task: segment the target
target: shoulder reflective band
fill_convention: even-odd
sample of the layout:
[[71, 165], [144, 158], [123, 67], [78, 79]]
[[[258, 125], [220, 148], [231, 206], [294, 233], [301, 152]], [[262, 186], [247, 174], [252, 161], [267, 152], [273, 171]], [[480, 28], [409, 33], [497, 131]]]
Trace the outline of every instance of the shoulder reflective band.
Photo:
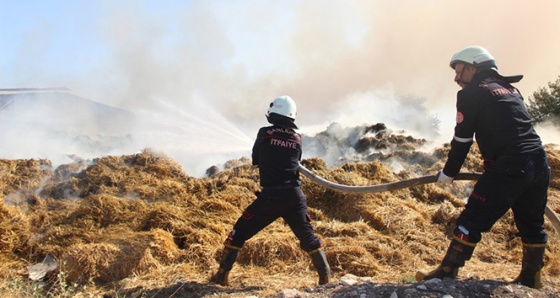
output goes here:
[[472, 137], [470, 138], [462, 138], [455, 136], [452, 138], [458, 142], [465, 143], [473, 142], [473, 138]]

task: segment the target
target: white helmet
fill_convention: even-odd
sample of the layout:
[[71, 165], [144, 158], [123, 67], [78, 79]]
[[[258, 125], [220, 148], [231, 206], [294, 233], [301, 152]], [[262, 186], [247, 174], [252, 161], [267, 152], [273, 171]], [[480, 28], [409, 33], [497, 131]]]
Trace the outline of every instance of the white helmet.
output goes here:
[[267, 118], [271, 113], [275, 113], [289, 118], [295, 121], [297, 110], [296, 105], [293, 99], [289, 96], [281, 96], [274, 99], [270, 104], [270, 106], [266, 114]]
[[485, 49], [479, 46], [470, 46], [461, 50], [453, 55], [451, 59], [450, 64], [451, 68], [454, 68], [455, 64], [459, 62], [467, 63], [473, 65], [478, 68], [498, 68], [495, 60], [491, 54]]

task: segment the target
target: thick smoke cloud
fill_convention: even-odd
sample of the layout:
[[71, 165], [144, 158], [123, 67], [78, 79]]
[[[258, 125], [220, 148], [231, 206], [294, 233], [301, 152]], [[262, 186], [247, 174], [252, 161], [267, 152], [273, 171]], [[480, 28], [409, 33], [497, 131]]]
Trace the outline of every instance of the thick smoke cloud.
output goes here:
[[[465, 46], [479, 44], [486, 47], [494, 54], [503, 73], [509, 74], [523, 72], [526, 78], [518, 85], [527, 97], [539, 87], [556, 78], [560, 70], [560, 43], [555, 36], [560, 36], [560, 28], [550, 15], [559, 4], [551, 0], [544, 5], [528, 5], [521, 1], [464, 3], [438, 1], [397, 3], [385, 2], [332, 2], [327, 5], [319, 1], [292, 2], [282, 5], [257, 4], [253, 1], [222, 3], [200, 1], [173, 16], [178, 20], [172, 32], [163, 26], [165, 19], [138, 16], [138, 11], [119, 11], [107, 20], [108, 41], [113, 54], [110, 64], [119, 78], [110, 92], [98, 97], [132, 108], [153, 102], [155, 98], [175, 102], [188, 108], [192, 101], [200, 98], [236, 123], [249, 122], [251, 126], [260, 121], [269, 101], [279, 94], [289, 94], [298, 101], [300, 123], [302, 127], [319, 123], [339, 120], [341, 106], [352, 105], [351, 100], [364, 94], [388, 93], [394, 106], [405, 106], [420, 100], [424, 102], [424, 111], [418, 110], [418, 120], [437, 115], [442, 121], [442, 133], [449, 134], [454, 119], [454, 97], [458, 88], [452, 81], [453, 73], [447, 66], [451, 54]], [[371, 118], [371, 122], [393, 122], [388, 124], [406, 127], [411, 115], [405, 113], [399, 120], [396, 114], [385, 113], [396, 119]], [[389, 101], [376, 103], [377, 97], [371, 96], [371, 109], [385, 110]]]
[[[382, 122], [392, 129], [443, 142], [451, 139], [455, 113], [454, 102], [457, 89], [447, 61], [455, 51], [472, 44], [484, 45], [496, 58], [501, 72], [505, 74], [523, 73], [526, 77], [518, 85], [526, 98], [560, 74], [560, 28], [556, 19], [560, 2], [549, 0], [532, 3], [524, 1], [480, 1], [469, 2], [443, 1], [234, 1], [192, 1], [167, 10], [162, 8], [172, 2], [155, 6], [146, 2], [105, 2], [93, 21], [87, 22], [87, 27], [73, 29], [80, 41], [97, 40], [99, 49], [88, 51], [97, 55], [85, 58], [77, 53], [87, 49], [71, 43], [64, 49], [52, 45], [60, 32], [45, 18], [41, 25], [30, 29], [18, 43], [23, 55], [8, 63], [12, 76], [0, 76], [2, 87], [42, 87], [65, 86], [82, 96], [138, 114], [143, 121], [131, 123], [136, 149], [151, 147], [171, 153], [197, 175], [203, 168], [217, 162], [227, 154], [233, 157], [247, 154], [257, 128], [267, 123], [264, 117], [269, 102], [276, 96], [286, 94], [292, 96], [298, 104], [298, 123], [303, 133], [311, 134], [325, 129], [332, 121], [348, 126]], [[78, 73], [66, 73], [44, 61], [64, 51], [68, 65], [89, 60], [88, 67]], [[543, 136], [548, 128], [542, 127]]]

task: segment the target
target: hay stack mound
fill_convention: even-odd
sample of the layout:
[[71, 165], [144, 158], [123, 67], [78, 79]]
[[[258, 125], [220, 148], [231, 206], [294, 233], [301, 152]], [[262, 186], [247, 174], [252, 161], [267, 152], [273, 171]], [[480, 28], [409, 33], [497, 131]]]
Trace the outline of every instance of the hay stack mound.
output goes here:
[[[58, 261], [57, 271], [47, 276], [51, 283], [60, 283], [63, 275], [65, 284], [88, 285], [88, 291], [102, 291], [135, 287], [158, 287], [180, 279], [205, 283], [208, 277], [217, 267], [218, 255], [227, 234], [243, 210], [254, 198], [254, 192], [259, 190], [257, 170], [245, 159], [209, 178], [193, 178], [184, 173], [174, 160], [146, 150], [138, 154], [122, 156], [107, 156], [88, 162], [78, 162], [53, 169], [49, 162], [44, 160], [0, 160], [0, 264], [0, 287], [16, 280], [26, 280], [25, 268], [50, 256]], [[452, 187], [444, 189], [434, 185], [426, 185], [390, 192], [371, 194], [344, 194], [322, 188], [303, 177], [303, 189], [308, 198], [309, 210], [315, 228], [326, 247], [326, 253], [335, 278], [349, 273], [369, 277], [376, 281], [398, 282], [410, 280], [416, 270], [430, 268], [438, 264], [448, 245], [447, 236], [472, 186], [472, 182], [456, 182]], [[316, 283], [316, 277], [308, 257], [300, 248], [290, 229], [280, 219], [247, 242], [240, 255], [232, 276], [233, 285], [258, 285], [264, 294], [284, 288], [310, 287]], [[507, 213], [483, 239], [473, 258], [461, 272], [465, 278], [472, 276], [504, 280], [515, 276], [520, 267], [521, 248], [511, 214]], [[328, 180], [347, 185], [370, 185], [397, 181], [422, 175], [433, 174], [442, 167], [442, 161], [449, 147], [436, 149], [430, 158], [438, 161], [428, 165], [411, 163], [398, 173], [392, 172], [382, 160], [346, 164], [331, 169], [320, 159], [305, 159], [303, 165]], [[560, 273], [560, 238], [547, 221], [546, 227], [551, 235], [544, 272], [544, 282], [557, 287]], [[553, 173], [549, 206], [560, 215], [560, 151], [555, 146], [547, 146]], [[476, 152], [471, 152], [463, 171], [480, 171]], [[409, 152], [389, 156], [405, 160], [415, 156]]]

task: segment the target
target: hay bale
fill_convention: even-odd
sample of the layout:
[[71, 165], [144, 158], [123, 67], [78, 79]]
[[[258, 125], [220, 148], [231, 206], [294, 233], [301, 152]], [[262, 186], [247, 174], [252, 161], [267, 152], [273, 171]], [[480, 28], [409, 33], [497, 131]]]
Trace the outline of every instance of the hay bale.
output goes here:
[[108, 156], [92, 160], [92, 164], [80, 172], [71, 176], [76, 181], [53, 181], [54, 185], [49, 185], [46, 195], [55, 194], [59, 197], [70, 189], [72, 194], [86, 197], [93, 194], [106, 194], [116, 196], [141, 199], [147, 201], [156, 201], [167, 200], [177, 196], [181, 196], [186, 194], [183, 183], [190, 178], [183, 172], [180, 165], [175, 161], [162, 155], [158, 155], [145, 149], [142, 153], [126, 156]]
[[420, 185], [410, 188], [409, 190], [412, 196], [418, 201], [423, 202], [429, 204], [440, 204], [443, 202], [452, 202], [459, 203], [455, 201], [455, 196], [446, 190], [439, 187], [433, 184], [423, 184], [425, 185]]
[[[366, 179], [366, 185], [373, 185], [391, 182], [398, 180], [398, 178], [387, 166], [380, 162], [376, 161], [365, 163], [358, 163], [346, 164], [342, 166], [342, 169], [347, 172], [359, 173], [360, 176]], [[359, 184], [351, 184], [354, 185], [361, 185]]]
[[149, 250], [145, 250], [148, 252], [160, 263], [164, 265], [168, 265], [174, 262], [180, 254], [179, 250], [176, 244], [175, 244], [173, 235], [166, 231], [159, 229], [153, 229], [147, 233], [146, 237], [149, 242]]
[[[204, 205], [187, 208], [165, 204], [155, 204], [154, 208], [146, 218], [145, 225], [142, 230], [161, 229], [166, 231], [173, 235], [176, 244], [179, 248], [188, 249], [192, 245], [200, 244], [213, 246], [223, 242], [223, 240], [234, 221], [233, 217], [240, 214], [237, 208], [233, 207], [226, 202], [215, 201], [209, 205]], [[224, 218], [224, 214], [211, 211], [212, 209], [224, 210], [220, 208], [227, 210], [234, 210], [237, 212], [229, 214], [230, 219]]]
[[285, 264], [295, 264], [301, 262], [308, 262], [309, 257], [306, 252], [299, 247], [299, 242], [289, 228], [280, 228], [279, 223], [275, 223], [270, 229], [265, 229], [248, 241], [246, 243], [240, 253], [238, 260], [240, 264], [260, 266], [263, 267], [270, 267], [278, 263], [279, 261]]
[[[362, 201], [378, 198], [379, 194], [346, 193], [327, 189], [312, 182], [307, 178], [303, 176], [302, 183], [302, 191], [306, 194], [308, 207], [321, 210], [323, 215], [329, 218], [345, 222], [352, 222], [360, 220], [361, 216], [360, 209], [356, 206]], [[365, 178], [355, 173], [345, 171], [338, 169], [333, 170], [314, 170], [313, 172], [325, 179], [343, 184], [352, 185], [363, 185], [368, 183]]]
[[[109, 282], [122, 279], [130, 274], [135, 266], [133, 263], [124, 261], [122, 258], [119, 262], [120, 257], [128, 258], [132, 255], [123, 254], [117, 245], [105, 243], [92, 243], [90, 244], [80, 244], [69, 247], [62, 256], [60, 262], [60, 269], [66, 276], [67, 280], [74, 283], [85, 284], [101, 282]], [[114, 265], [118, 262], [118, 266]]]
[[183, 250], [181, 257], [178, 261], [193, 268], [197, 268], [193, 272], [199, 273], [208, 269], [216, 267], [219, 262], [219, 256], [223, 249], [223, 245], [219, 244], [213, 245], [204, 245], [196, 243], [191, 243], [188, 248]]
[[[194, 221], [184, 228], [184, 234], [178, 236], [178, 237], [183, 245], [179, 247], [187, 249], [193, 245], [200, 245], [219, 246], [225, 240], [226, 232], [228, 228], [222, 223], [217, 221], [213, 221], [207, 222], [202, 218], [197, 221]], [[231, 226], [228, 227], [231, 229]]]
[[125, 199], [105, 194], [93, 195], [82, 201], [78, 208], [67, 217], [74, 222], [74, 226], [78, 228], [82, 228], [82, 224], [85, 226], [91, 226], [92, 223], [99, 228], [103, 228], [120, 225], [126, 226], [133, 230], [138, 230], [144, 226], [145, 219], [150, 211], [150, 206], [141, 200], [133, 200]]
[[417, 229], [420, 224], [425, 220], [425, 214], [409, 207], [400, 200], [393, 197], [387, 197], [386, 199], [378, 201], [376, 203], [362, 202], [359, 206], [361, 210], [361, 215], [364, 221], [375, 230], [383, 232], [385, 234], [399, 234], [413, 229]]
[[0, 203], [0, 252], [10, 254], [12, 253], [24, 257], [28, 253], [30, 249], [27, 243], [29, 241], [30, 233], [30, 225], [27, 217], [23, 215], [14, 207], [5, 205]]
[[154, 230], [146, 232], [133, 233], [126, 231], [108, 233], [106, 239], [98, 239], [98, 243], [79, 244], [68, 247], [61, 257], [60, 262], [61, 266], [60, 270], [66, 275], [67, 281], [81, 284], [102, 283], [113, 282], [127, 277], [133, 274], [141, 274], [170, 263], [177, 258], [177, 248], [173, 241], [173, 237], [167, 232], [160, 230]]
[[[473, 144], [470, 148], [470, 150], [463, 164], [462, 169], [463, 171], [472, 172], [484, 172], [483, 164], [480, 152], [477, 145]], [[441, 166], [435, 169], [439, 170], [443, 167], [443, 163], [447, 158], [450, 148], [450, 143], [445, 143], [444, 147], [438, 148], [434, 150], [434, 156], [442, 161]]]
[[346, 238], [342, 237], [336, 239], [336, 242], [328, 241], [327, 244], [328, 249], [325, 250], [329, 264], [334, 271], [340, 270], [346, 274], [350, 273], [359, 276], [367, 276], [372, 277], [377, 275], [380, 269], [380, 267], [377, 261], [360, 242], [353, 238]]
[[184, 233], [185, 226], [188, 221], [187, 215], [188, 211], [184, 208], [167, 204], [152, 204], [152, 209], [146, 217], [145, 226], [144, 224], [143, 230], [157, 229], [161, 229], [169, 232], [174, 235], [179, 235]]
[[328, 167], [325, 161], [321, 159], [317, 158], [308, 158], [310, 159], [305, 159], [301, 161], [301, 164], [305, 167], [310, 170], [319, 171], [324, 171], [328, 169]]
[[317, 223], [315, 227], [317, 234], [321, 235], [326, 238], [347, 237], [363, 237], [367, 235], [371, 235], [371, 227], [367, 223], [362, 220], [354, 222], [348, 223], [341, 222], [336, 220], [329, 220], [331, 221]]
[[44, 181], [54, 176], [52, 169], [52, 164], [49, 160], [41, 159], [37, 160], [33, 159], [24, 160], [26, 159], [12, 160], [0, 159], [0, 199], [2, 199], [9, 194], [18, 191], [27, 196], [35, 195], [35, 190], [40, 188], [43, 184]]
[[431, 218], [431, 222], [437, 225], [447, 225], [450, 223], [455, 221], [459, 214], [460, 210], [459, 210], [446, 201], [443, 201], [439, 206], [437, 210], [432, 214]]
[[551, 188], [560, 189], [560, 151], [556, 149], [559, 147], [556, 145], [549, 144], [545, 146], [551, 170], [551, 182], [550, 186]]

